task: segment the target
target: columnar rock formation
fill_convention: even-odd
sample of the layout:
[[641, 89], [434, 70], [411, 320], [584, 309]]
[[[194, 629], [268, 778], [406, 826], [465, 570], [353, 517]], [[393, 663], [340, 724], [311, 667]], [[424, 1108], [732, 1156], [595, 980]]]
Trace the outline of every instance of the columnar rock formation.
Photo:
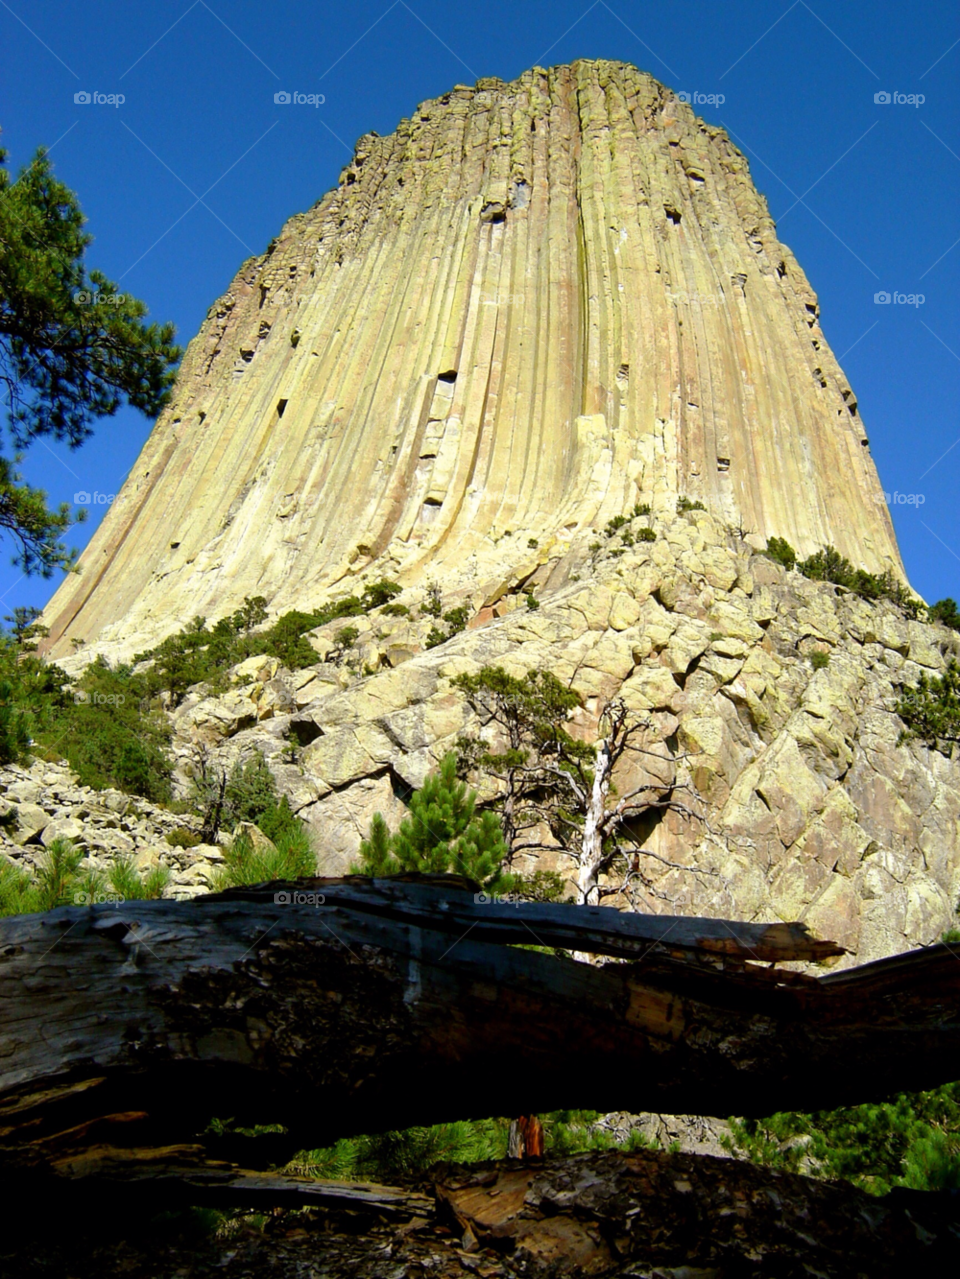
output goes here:
[[413, 584], [428, 575], [485, 602], [506, 568], [521, 569], [529, 539], [555, 546], [643, 501], [664, 513], [686, 494], [755, 538], [783, 535], [805, 554], [828, 542], [869, 570], [903, 572], [855, 401], [819, 327], [817, 299], [790, 251], [782, 245], [737, 147], [652, 78], [623, 63], [584, 61], [546, 71], [536, 67], [511, 84], [485, 79], [424, 104], [389, 137], [363, 136], [337, 190], [289, 222], [264, 256], [246, 262], [189, 347], [175, 395], [80, 564], [46, 610], [56, 653], [68, 653], [74, 637], [107, 652], [130, 653], [200, 614], [216, 619], [251, 594], [265, 595], [273, 612], [318, 604], [347, 577], [367, 571]]

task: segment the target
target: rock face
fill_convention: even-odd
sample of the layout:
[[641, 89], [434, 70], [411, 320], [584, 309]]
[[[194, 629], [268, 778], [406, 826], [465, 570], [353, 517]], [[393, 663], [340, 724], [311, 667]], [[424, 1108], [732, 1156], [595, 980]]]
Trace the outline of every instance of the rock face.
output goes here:
[[213, 619], [234, 610], [247, 594], [263, 594], [274, 613], [315, 605], [356, 575], [392, 576], [409, 585], [429, 576], [483, 599], [529, 559], [527, 541], [569, 538], [644, 501], [662, 514], [686, 494], [757, 538], [784, 536], [805, 554], [828, 542], [871, 571], [903, 572], [853, 394], [822, 336], [815, 294], [775, 228], [737, 147], [650, 77], [623, 63], [583, 61], [546, 71], [536, 67], [511, 84], [485, 79], [424, 104], [389, 137], [364, 136], [336, 191], [290, 221], [265, 256], [246, 262], [189, 347], [174, 397], [91, 544], [46, 611], [55, 656], [69, 654], [74, 637], [95, 651], [127, 657], [199, 614]]
[[[651, 78], [622, 63], [581, 62], [503, 82], [483, 81], [425, 104], [389, 138], [363, 137], [338, 189], [289, 223], [266, 256], [246, 263], [189, 348], [173, 400], [80, 564], [46, 610], [54, 653], [70, 668], [98, 653], [125, 658], [202, 614], [212, 621], [263, 594], [272, 613], [317, 607], [384, 576], [401, 582], [406, 616], [375, 609], [350, 623], [358, 635], [346, 661], [333, 623], [312, 633], [317, 665], [292, 673], [267, 656], [237, 666], [227, 693], [194, 688], [172, 717], [181, 780], [201, 748], [229, 767], [253, 747], [263, 752], [284, 794], [315, 833], [322, 874], [346, 871], [377, 810], [395, 826], [408, 796], [463, 733], [482, 729], [452, 679], [487, 665], [552, 671], [582, 697], [573, 731], [595, 740], [603, 707], [614, 696], [649, 720], [699, 804], [699, 820], [670, 813], [638, 831], [648, 886], [634, 908], [758, 920], [801, 919], [863, 961], [934, 940], [954, 922], [960, 883], [960, 763], [917, 743], [899, 745], [898, 692], [960, 651], [957, 634], [781, 568], [758, 553], [775, 534], [806, 554], [829, 542], [859, 566], [903, 573], [854, 398], [818, 328], [816, 297], [774, 228], [736, 147]], [[468, 628], [443, 640], [423, 603], [432, 582], [446, 611], [463, 608]], [[37, 843], [44, 820], [25, 799], [19, 819]], [[539, 866], [573, 872], [560, 850], [540, 855]], [[678, 512], [681, 495], [708, 508]]]
[[[650, 519], [657, 541], [639, 542], [640, 518], [599, 544], [587, 534], [573, 540], [561, 558], [550, 552], [526, 584], [476, 614], [466, 630], [433, 648], [424, 647], [426, 624], [373, 612], [357, 644], [384, 657], [381, 670], [361, 676], [359, 663], [277, 673], [269, 683], [242, 683], [220, 698], [192, 691], [174, 717], [178, 753], [186, 764], [200, 742], [229, 765], [254, 747], [262, 751], [295, 810], [314, 830], [321, 874], [344, 874], [378, 810], [395, 826], [404, 812], [403, 800], [464, 733], [485, 732], [453, 681], [455, 675], [496, 663], [515, 675], [545, 668], [572, 685], [584, 702], [571, 730], [593, 740], [601, 708], [615, 696], [652, 723], [676, 756], [677, 780], [697, 791], [701, 820], [669, 814], [643, 832], [641, 861], [653, 888], [632, 900], [639, 910], [757, 920], [802, 919], [819, 935], [840, 941], [858, 963], [931, 942], [954, 923], [960, 887], [960, 762], [915, 742], [897, 745], [902, 725], [894, 710], [900, 690], [960, 654], [960, 636], [946, 628], [908, 620], [889, 600], [871, 604], [840, 588], [780, 569], [707, 511]], [[564, 853], [519, 860], [516, 869], [555, 868], [570, 878], [574, 865]], [[277, 714], [274, 683], [284, 685], [297, 708]], [[405, 661], [391, 669], [398, 625], [405, 628]], [[539, 608], [529, 609], [526, 592], [533, 585]]]

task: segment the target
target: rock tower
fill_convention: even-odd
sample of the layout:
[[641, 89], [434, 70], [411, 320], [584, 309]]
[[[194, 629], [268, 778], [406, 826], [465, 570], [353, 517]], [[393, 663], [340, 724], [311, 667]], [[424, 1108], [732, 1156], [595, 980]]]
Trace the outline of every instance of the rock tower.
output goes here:
[[571, 539], [642, 502], [671, 513], [683, 494], [757, 542], [776, 533], [807, 554], [828, 542], [870, 571], [903, 571], [854, 396], [823, 336], [815, 293], [775, 228], [738, 148], [651, 77], [622, 62], [582, 61], [548, 70], [535, 67], [510, 84], [488, 78], [425, 103], [389, 137], [363, 136], [336, 190], [290, 221], [263, 257], [247, 260], [188, 348], [174, 395], [100, 529], [45, 613], [56, 654], [67, 654], [74, 637], [93, 650], [128, 656], [200, 614], [215, 620], [255, 593], [267, 597], [272, 615], [356, 589], [355, 576], [389, 576], [411, 585], [430, 577], [483, 602], [505, 574], [530, 572], [531, 545], [561, 554]]

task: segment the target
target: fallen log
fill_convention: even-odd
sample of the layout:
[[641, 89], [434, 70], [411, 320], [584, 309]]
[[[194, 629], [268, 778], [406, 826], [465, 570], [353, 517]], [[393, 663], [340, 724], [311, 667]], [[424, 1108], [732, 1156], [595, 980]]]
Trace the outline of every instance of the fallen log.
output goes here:
[[[401, 884], [352, 880], [264, 886], [184, 903], [162, 901], [75, 908], [0, 920], [0, 1174], [10, 1185], [27, 1172], [71, 1180], [133, 1173], [145, 1191], [184, 1176], [184, 1169], [263, 1168], [343, 1136], [457, 1119], [573, 1108], [762, 1116], [777, 1110], [832, 1108], [955, 1079], [960, 1036], [960, 967], [948, 947], [933, 947], [820, 979], [745, 963], [741, 947], [767, 945], [757, 927], [722, 921], [686, 921], [671, 934], [647, 918], [596, 909], [580, 930], [581, 907], [474, 903], [474, 886], [452, 877]], [[571, 937], [578, 950], [644, 943], [643, 957], [597, 967], [503, 943], [555, 944]], [[238, 1127], [281, 1125], [285, 1131], [251, 1139], [240, 1158], [236, 1136], [208, 1132], [212, 1118], [234, 1119]], [[811, 941], [797, 925], [773, 934], [781, 959], [810, 953]], [[695, 942], [722, 940], [724, 933], [740, 947], [735, 955]]]
[[[282, 905], [341, 907], [360, 914], [370, 914], [453, 935], [470, 934], [472, 941], [537, 944], [621, 958], [642, 958], [655, 946], [680, 955], [707, 952], [755, 962], [822, 961], [847, 953], [835, 942], [813, 938], [805, 924], [780, 922], [759, 924], [708, 918], [625, 913], [610, 907], [529, 902], [511, 894], [500, 896], [479, 890], [478, 886], [459, 876], [402, 875], [374, 881], [357, 875], [340, 879], [304, 879], [293, 885], [276, 885], [273, 897]], [[265, 901], [264, 886], [233, 889], [207, 897], [204, 901]]]
[[[234, 1216], [228, 1237], [198, 1233], [195, 1219], [120, 1217], [125, 1202], [111, 1191], [109, 1215], [89, 1191], [57, 1208], [56, 1229], [8, 1229], [0, 1253], [5, 1278], [129, 1279], [133, 1276], [176, 1275], [183, 1279], [246, 1279], [267, 1274], [286, 1279], [318, 1274], [330, 1279], [369, 1279], [420, 1275], [456, 1279], [472, 1273], [487, 1279], [551, 1279], [577, 1275], [733, 1279], [761, 1274], [786, 1279], [898, 1279], [905, 1273], [947, 1275], [960, 1267], [956, 1196], [901, 1190], [876, 1199], [846, 1183], [828, 1183], [728, 1159], [643, 1151], [581, 1154], [528, 1167], [514, 1161], [435, 1169], [425, 1181], [405, 1187], [319, 1186], [311, 1209], [293, 1214], [279, 1210], [248, 1224]], [[25, 1205], [23, 1194], [3, 1204], [11, 1221]], [[244, 1185], [243, 1209], [257, 1208], [254, 1185]], [[219, 1202], [201, 1185], [196, 1202]]]

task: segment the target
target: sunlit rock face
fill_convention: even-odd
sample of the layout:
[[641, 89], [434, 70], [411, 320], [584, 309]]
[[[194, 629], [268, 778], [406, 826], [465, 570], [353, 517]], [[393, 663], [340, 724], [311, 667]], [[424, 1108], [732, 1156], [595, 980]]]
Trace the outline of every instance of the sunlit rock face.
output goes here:
[[273, 614], [357, 589], [354, 577], [390, 576], [409, 586], [430, 578], [482, 605], [501, 581], [550, 554], [561, 558], [570, 539], [643, 502], [666, 514], [684, 494], [757, 542], [778, 534], [806, 555], [827, 542], [870, 571], [903, 571], [855, 399], [819, 328], [817, 298], [774, 226], [737, 147], [656, 81], [623, 62], [585, 61], [528, 72], [511, 84], [486, 79], [425, 103], [389, 137], [364, 136], [335, 191], [289, 221], [266, 255], [246, 262], [189, 347], [174, 395], [96, 536], [45, 612], [57, 655], [82, 638], [90, 651], [127, 656], [200, 615], [216, 620], [253, 594], [266, 596]]

